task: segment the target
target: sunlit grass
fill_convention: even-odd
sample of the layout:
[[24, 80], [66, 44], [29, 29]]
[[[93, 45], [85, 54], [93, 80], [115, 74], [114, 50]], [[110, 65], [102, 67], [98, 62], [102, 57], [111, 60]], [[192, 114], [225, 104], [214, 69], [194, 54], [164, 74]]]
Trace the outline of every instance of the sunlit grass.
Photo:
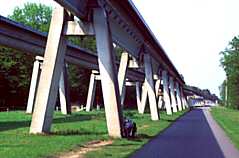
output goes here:
[[135, 112], [127, 112], [126, 114], [132, 119], [136, 122], [138, 130], [138, 134], [137, 138], [133, 139], [120, 139], [114, 140], [113, 144], [111, 145], [106, 146], [100, 150], [93, 151], [86, 154], [86, 157], [89, 158], [101, 157], [108, 158], [124, 158], [128, 157], [143, 146], [146, 143], [151, 139], [155, 137], [157, 134], [161, 132], [176, 120], [180, 116], [186, 112], [184, 110], [183, 112], [179, 112], [175, 113], [171, 116], [167, 116], [165, 112], [161, 112], [161, 116], [160, 114], [161, 120], [159, 121], [151, 121], [150, 118], [150, 114], [146, 114], [142, 115]]
[[211, 112], [214, 118], [218, 123], [224, 130], [227, 134], [238, 149], [239, 149], [239, 111], [223, 107], [215, 107], [214, 109], [213, 107]]
[[[24, 157], [29, 158], [50, 157], [82, 146], [88, 142], [95, 140], [109, 140], [105, 120], [105, 116], [103, 111], [81, 112], [74, 113], [69, 116], [65, 116], [59, 113], [55, 113], [52, 129], [52, 133], [48, 135], [29, 135], [29, 130], [31, 115], [27, 115], [23, 112], [0, 112], [0, 158], [22, 158]], [[150, 121], [150, 114], [139, 115], [137, 111], [127, 110], [123, 113], [128, 117], [132, 119], [137, 123], [138, 129], [138, 138], [134, 140], [120, 139], [115, 139], [112, 144], [100, 150], [88, 153], [86, 157], [126, 157], [147, 142], [151, 138], [171, 124], [176, 118], [180, 116], [183, 112], [178, 113], [172, 116], [167, 116], [162, 112], [160, 121]]]

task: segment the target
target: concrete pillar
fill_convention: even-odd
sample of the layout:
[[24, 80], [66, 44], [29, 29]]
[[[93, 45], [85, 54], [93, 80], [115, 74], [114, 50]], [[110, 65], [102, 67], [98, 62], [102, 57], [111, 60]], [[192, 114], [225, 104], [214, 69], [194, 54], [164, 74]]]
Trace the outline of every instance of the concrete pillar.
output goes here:
[[171, 102], [171, 107], [172, 105], [173, 112], [177, 112], [177, 108], [175, 94], [174, 84], [174, 80], [173, 77], [170, 77], [170, 88]]
[[175, 82], [176, 89], [177, 103], [179, 111], [182, 111], [182, 105], [181, 98], [182, 100], [180, 93], [179, 86], [178, 82]]
[[27, 105], [26, 113], [31, 114], [33, 110], [33, 106], [34, 104], [36, 91], [38, 83], [38, 80], [40, 72], [40, 65], [41, 63], [39, 62], [42, 62], [43, 58], [39, 56], [36, 56], [33, 66], [33, 68], [31, 80], [29, 94]]
[[161, 80], [159, 78], [157, 81], [156, 79], [155, 86], [155, 91], [156, 99], [158, 99], [159, 95], [159, 91]]
[[122, 51], [121, 58], [118, 74], [119, 90], [121, 98], [121, 106], [123, 106], [124, 102], [124, 101], [126, 90], [125, 82], [127, 69], [128, 65], [128, 60], [129, 56], [127, 52], [123, 52]]
[[166, 110], [166, 113], [169, 115], [173, 114], [172, 113], [172, 108], [171, 110], [169, 91], [168, 82], [168, 78], [167, 71], [164, 70], [162, 73], [163, 83], [163, 94], [164, 102]]
[[164, 106], [165, 104], [164, 103], [163, 96], [159, 96], [158, 99], [158, 108], [160, 109], [164, 109], [165, 107]]
[[148, 91], [146, 86], [145, 81], [142, 85], [142, 90], [141, 101], [141, 105], [139, 109], [139, 113], [142, 114], [143, 114], [146, 106], [147, 98]]
[[151, 119], [154, 120], [159, 120], [159, 115], [157, 105], [155, 94], [155, 87], [153, 79], [153, 74], [152, 67], [151, 58], [149, 54], [144, 54], [144, 58], [145, 74], [145, 83], [148, 93], [149, 103], [150, 107]]
[[182, 107], [184, 110], [187, 106], [188, 108], [187, 102], [185, 96], [183, 92], [183, 89], [180, 85], [180, 91], [182, 98]]
[[95, 97], [96, 89], [96, 84], [95, 75], [96, 74], [92, 73], [91, 74], [89, 85], [88, 93], [87, 97], [86, 110], [87, 111], [89, 112], [91, 109], [93, 105]]
[[140, 87], [140, 83], [138, 82], [136, 82], [136, 88], [135, 86], [136, 90], [136, 97], [138, 112], [140, 113], [142, 111], [141, 108], [142, 104], [141, 106], [141, 98]]
[[34, 111], [30, 128], [30, 133], [49, 133], [51, 126], [53, 117], [53, 113], [57, 95], [59, 84], [60, 77], [62, 69], [64, 62], [65, 53], [67, 44], [66, 39], [62, 34], [63, 25], [65, 20], [65, 15], [64, 8], [59, 5], [57, 5], [53, 12], [49, 32], [45, 52], [43, 64], [36, 96], [35, 105]]
[[59, 83], [59, 95], [61, 110], [62, 114], [68, 115], [66, 114], [71, 114], [71, 109], [70, 94], [70, 90], [68, 84], [68, 80], [67, 65], [64, 63]]
[[122, 137], [123, 119], [123, 115], [122, 110], [120, 104], [120, 97], [118, 81], [117, 77], [116, 66], [114, 60], [113, 47], [112, 38], [111, 34], [107, 15], [105, 11], [101, 8], [95, 8], [93, 11], [93, 19], [94, 27], [96, 35], [96, 41], [98, 56], [98, 60], [101, 79], [103, 95], [105, 107], [105, 112], [109, 136], [114, 137], [118, 137], [118, 138]]
[[159, 90], [160, 92], [160, 87], [162, 80], [160, 79], [158, 79], [155, 84], [155, 91], [157, 102], [158, 108], [161, 109], [163, 105], [163, 103], [162, 99], [163, 99], [161, 95], [160, 97]]

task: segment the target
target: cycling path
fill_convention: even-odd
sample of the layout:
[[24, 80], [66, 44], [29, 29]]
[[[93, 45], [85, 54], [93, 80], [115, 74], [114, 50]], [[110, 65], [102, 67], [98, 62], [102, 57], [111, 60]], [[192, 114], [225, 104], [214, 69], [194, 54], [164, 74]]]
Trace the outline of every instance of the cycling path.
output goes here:
[[182, 117], [171, 126], [162, 133], [145, 145], [139, 150], [130, 157], [133, 158], [239, 158], [239, 151], [234, 147], [229, 139], [224, 132], [218, 125], [214, 120], [209, 112], [210, 108], [205, 107], [192, 110]]

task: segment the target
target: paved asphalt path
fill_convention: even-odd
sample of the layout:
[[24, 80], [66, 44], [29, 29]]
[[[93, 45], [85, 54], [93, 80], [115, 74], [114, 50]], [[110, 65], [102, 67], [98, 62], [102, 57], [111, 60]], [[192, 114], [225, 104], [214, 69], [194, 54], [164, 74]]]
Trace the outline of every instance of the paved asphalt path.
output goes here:
[[231, 143], [229, 139], [224, 132], [213, 119], [209, 112], [209, 108], [205, 107], [206, 108], [201, 108], [195, 109], [188, 113], [182, 117], [170, 127], [153, 139], [139, 150], [130, 157], [132, 158], [239, 158], [239, 152]]

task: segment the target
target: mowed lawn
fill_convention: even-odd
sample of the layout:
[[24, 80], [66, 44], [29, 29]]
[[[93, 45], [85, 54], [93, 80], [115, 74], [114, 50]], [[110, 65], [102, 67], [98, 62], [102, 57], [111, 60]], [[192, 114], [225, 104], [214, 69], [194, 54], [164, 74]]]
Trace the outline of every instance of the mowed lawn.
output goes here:
[[[0, 112], [0, 158], [27, 158], [52, 157], [71, 150], [74, 149], [79, 148], [88, 142], [98, 140], [109, 140], [107, 133], [104, 111], [80, 112], [73, 113], [72, 115], [66, 116], [59, 113], [60, 112], [55, 113], [52, 129], [52, 133], [48, 135], [28, 135], [31, 117], [23, 112], [18, 111], [16, 112]], [[124, 115], [132, 119], [137, 123], [138, 131], [138, 138], [130, 140], [124, 139], [114, 139], [113, 144], [96, 151], [87, 153], [85, 157], [127, 157], [153, 137], [172, 123], [181, 115], [187, 111], [177, 113], [172, 116], [166, 116], [165, 112], [161, 112], [161, 121], [151, 121], [149, 113], [142, 115], [133, 110], [124, 110]]]
[[214, 118], [218, 123], [224, 130], [230, 138], [235, 146], [239, 149], [239, 110], [236, 110], [223, 107], [215, 107], [214, 109], [213, 107], [211, 112]]

